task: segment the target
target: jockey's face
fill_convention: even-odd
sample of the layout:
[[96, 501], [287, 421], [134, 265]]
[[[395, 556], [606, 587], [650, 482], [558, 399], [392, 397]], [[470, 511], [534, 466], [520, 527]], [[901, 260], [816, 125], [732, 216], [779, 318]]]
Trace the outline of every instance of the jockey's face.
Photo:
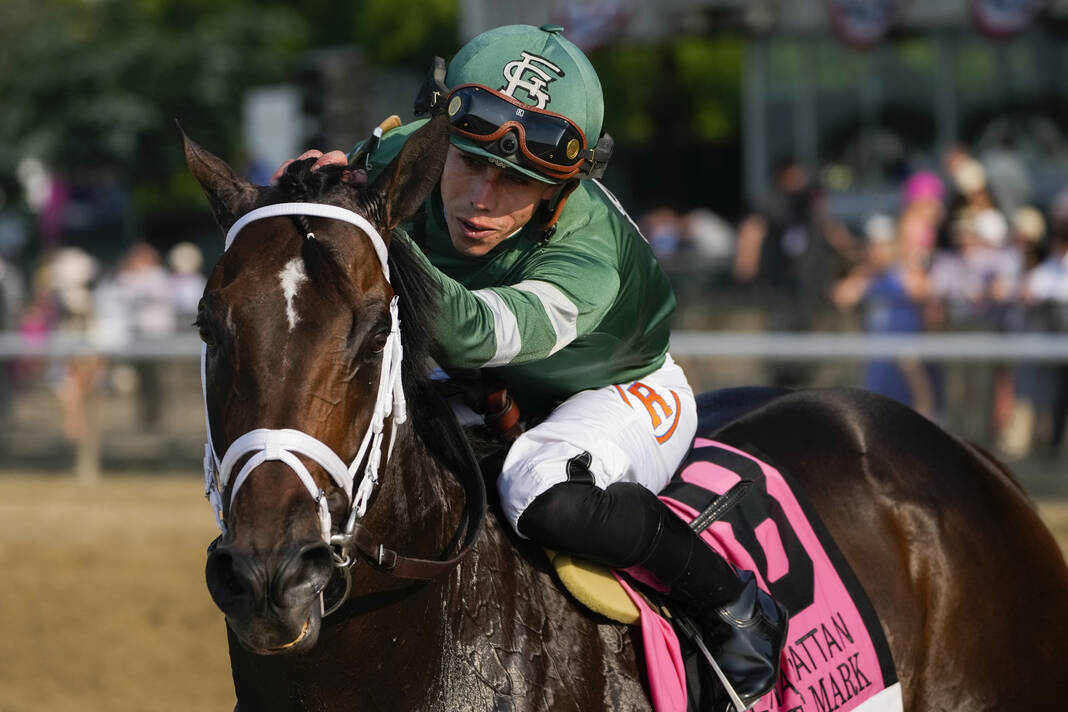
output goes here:
[[533, 180], [516, 172], [492, 164], [484, 158], [464, 152], [454, 146], [450, 146], [440, 183], [441, 191], [451, 242], [459, 252], [472, 256], [483, 255], [528, 223], [541, 200], [550, 198], [556, 186]]

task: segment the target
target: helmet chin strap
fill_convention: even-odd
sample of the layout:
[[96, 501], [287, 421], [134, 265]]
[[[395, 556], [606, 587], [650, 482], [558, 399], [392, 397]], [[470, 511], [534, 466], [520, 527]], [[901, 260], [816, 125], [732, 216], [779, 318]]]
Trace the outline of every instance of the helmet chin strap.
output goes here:
[[575, 179], [558, 185], [552, 196], [540, 204], [535, 214], [536, 224], [542, 232], [542, 241], [548, 241], [556, 233], [556, 224], [569, 196], [579, 186], [579, 181]]

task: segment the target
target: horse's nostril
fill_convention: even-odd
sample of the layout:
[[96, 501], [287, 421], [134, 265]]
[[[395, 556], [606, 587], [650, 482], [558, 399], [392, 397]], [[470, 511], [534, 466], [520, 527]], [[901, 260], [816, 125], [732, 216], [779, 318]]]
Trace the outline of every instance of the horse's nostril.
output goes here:
[[216, 550], [209, 557], [206, 564], [206, 580], [210, 594], [222, 611], [229, 614], [249, 604], [254, 595], [252, 582], [240, 573], [235, 558], [228, 552]]
[[218, 557], [214, 560], [215, 572], [217, 576], [216, 581], [220, 588], [231, 594], [236, 596], [240, 595], [246, 591], [247, 587], [237, 575], [234, 570], [232, 556], [224, 554]]
[[276, 581], [275, 594], [278, 605], [285, 607], [297, 605], [311, 597], [317, 597], [329, 580], [333, 570], [333, 561], [330, 547], [321, 542], [317, 542], [303, 547], [290, 558], [287, 564], [280, 568]]
[[324, 588], [333, 569], [333, 559], [331, 549], [323, 543], [306, 547], [300, 554], [300, 566], [297, 578], [310, 584], [316, 593]]
[[329, 569], [332, 564], [332, 554], [330, 548], [325, 545], [313, 545], [302, 551], [301, 556], [305, 569]]

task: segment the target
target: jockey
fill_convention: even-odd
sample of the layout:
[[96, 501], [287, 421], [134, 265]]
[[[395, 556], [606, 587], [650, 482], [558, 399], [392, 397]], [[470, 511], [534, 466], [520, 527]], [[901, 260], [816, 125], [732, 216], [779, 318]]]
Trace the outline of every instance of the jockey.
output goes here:
[[[435, 358], [446, 370], [481, 368], [505, 384], [527, 415], [545, 416], [511, 445], [498, 480], [501, 508], [516, 533], [549, 548], [574, 553], [619, 570], [637, 566], [654, 575], [703, 627], [704, 641], [745, 703], [751, 703], [770, 690], [777, 678], [788, 613], [757, 585], [752, 572], [734, 570], [656, 498], [686, 456], [697, 425], [695, 399], [684, 373], [668, 354], [669, 322], [676, 299], [650, 248], [615, 198], [597, 181], [611, 153], [611, 138], [602, 133], [603, 103], [600, 81], [587, 57], [554, 26], [513, 26], [495, 28], [469, 41], [420, 96], [424, 109], [449, 115], [452, 138], [439, 186], [407, 228], [439, 279], [444, 297]], [[394, 158], [408, 136], [426, 121], [420, 120], [389, 130], [378, 140], [353, 151], [372, 179]], [[329, 153], [319, 163], [336, 162]]]

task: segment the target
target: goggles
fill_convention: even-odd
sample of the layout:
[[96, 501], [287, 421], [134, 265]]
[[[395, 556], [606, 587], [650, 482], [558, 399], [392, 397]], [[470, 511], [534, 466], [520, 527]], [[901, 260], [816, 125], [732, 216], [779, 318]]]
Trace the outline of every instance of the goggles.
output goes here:
[[[589, 149], [584, 133], [576, 124], [564, 116], [533, 107], [481, 85], [467, 84], [453, 90], [447, 99], [447, 112], [453, 131], [462, 136], [487, 144], [500, 140], [499, 151], [503, 154], [514, 154], [530, 167], [552, 179], [565, 180], [576, 177], [583, 169], [585, 164], [593, 162], [594, 152]], [[518, 137], [518, 142], [503, 138], [512, 130]]]

